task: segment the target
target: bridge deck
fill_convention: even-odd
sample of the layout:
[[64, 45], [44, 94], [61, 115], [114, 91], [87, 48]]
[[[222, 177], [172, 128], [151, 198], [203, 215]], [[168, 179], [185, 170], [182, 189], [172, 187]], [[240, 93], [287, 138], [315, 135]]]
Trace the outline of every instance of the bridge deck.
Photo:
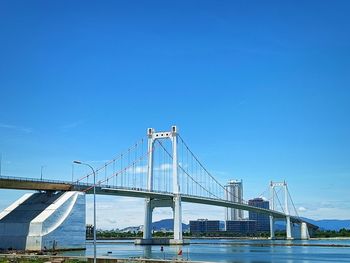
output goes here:
[[5, 189], [29, 190], [50, 191], [69, 191], [73, 189], [73, 187], [72, 183], [50, 180], [42, 180], [29, 178], [17, 177], [10, 177], [0, 176], [0, 188]]
[[[31, 178], [11, 177], [0, 176], [0, 189], [34, 190], [45, 191], [86, 191], [87, 194], [91, 194], [93, 185], [91, 184], [72, 183], [72, 182], [49, 180], [43, 180]], [[277, 211], [251, 206], [246, 204], [230, 202], [225, 200], [205, 197], [185, 195], [181, 195], [181, 201], [186, 202], [224, 207], [233, 208], [267, 214], [273, 216], [273, 217], [282, 219], [286, 217], [285, 214]], [[142, 198], [151, 197], [149, 198], [168, 199], [173, 199], [174, 193], [149, 191], [144, 189], [136, 188], [127, 188], [117, 187], [113, 188], [106, 185], [104, 186], [96, 186], [96, 193], [100, 195], [111, 195], [131, 197]], [[291, 221], [295, 223], [299, 223], [303, 222], [300, 218], [291, 216]], [[317, 228], [318, 227], [306, 222], [311, 227]]]

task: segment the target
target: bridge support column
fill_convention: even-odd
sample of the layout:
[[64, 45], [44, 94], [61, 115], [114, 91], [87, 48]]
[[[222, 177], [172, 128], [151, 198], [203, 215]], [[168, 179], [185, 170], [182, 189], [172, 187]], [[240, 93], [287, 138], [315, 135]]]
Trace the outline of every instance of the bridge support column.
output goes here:
[[304, 222], [302, 222], [301, 225], [300, 229], [301, 231], [300, 236], [302, 240], [306, 240], [310, 239], [310, 237], [307, 224]]
[[[135, 240], [135, 244], [140, 245], [178, 245], [189, 244], [189, 240], [183, 240], [182, 233], [182, 224], [181, 199], [181, 195], [176, 195], [171, 199], [158, 199], [146, 198], [145, 206], [146, 208], [145, 213], [143, 234], [143, 238]], [[162, 238], [158, 239], [156, 238], [152, 238], [152, 216], [153, 210], [158, 207], [171, 207], [173, 211], [174, 225], [174, 239], [166, 239]]]
[[[270, 198], [271, 200], [270, 205], [270, 209], [273, 210], [275, 209], [274, 194], [274, 187], [272, 181], [270, 184]], [[274, 225], [275, 221], [273, 216], [271, 214], [270, 216], [270, 239], [275, 239], [275, 229]]]
[[274, 216], [270, 216], [270, 239], [275, 239], [275, 231], [274, 222], [275, 224], [274, 220], [275, 221], [273, 217]]
[[286, 239], [293, 239], [292, 234], [292, 227], [290, 219], [290, 218], [289, 214], [287, 217], [286, 215]]
[[143, 239], [151, 239], [152, 237], [152, 211], [151, 200], [150, 198], [146, 198], [145, 201], [145, 215], [144, 220], [143, 235]]
[[181, 241], [182, 243], [182, 216], [181, 201], [181, 197], [180, 195], [176, 195], [173, 200], [174, 200], [174, 238], [175, 242], [177, 241]]

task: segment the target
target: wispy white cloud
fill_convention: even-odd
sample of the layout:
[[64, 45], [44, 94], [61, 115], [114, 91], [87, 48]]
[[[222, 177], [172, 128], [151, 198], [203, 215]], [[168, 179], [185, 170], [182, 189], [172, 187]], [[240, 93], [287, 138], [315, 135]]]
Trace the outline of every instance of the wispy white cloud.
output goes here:
[[238, 106], [244, 105], [247, 101], [243, 99], [244, 100], [242, 100], [237, 103], [237, 107]]
[[164, 163], [164, 164], [159, 165], [161, 166], [155, 167], [156, 172], [157, 171], [168, 171], [172, 169], [172, 164], [168, 163]]
[[261, 198], [265, 201], [268, 201], [268, 198], [264, 197], [266, 196], [260, 195], [259, 198]]
[[76, 121], [69, 123], [63, 125], [59, 127], [61, 131], [66, 132], [79, 126], [84, 122], [81, 120], [77, 120], [79, 121]]
[[306, 208], [301, 206], [301, 207], [298, 208], [299, 213], [300, 212], [304, 212], [308, 210]]
[[[128, 172], [135, 172], [137, 174], [146, 174], [148, 170], [148, 165], [144, 165], [142, 166], [130, 167], [128, 170]], [[154, 171], [168, 171], [172, 169], [172, 164], [166, 163], [165, 163], [158, 166], [154, 167]]]
[[[148, 169], [148, 166], [146, 165], [142, 166], [136, 166], [135, 169], [135, 173], [140, 174], [146, 174]], [[131, 171], [132, 169], [133, 168], [128, 169]]]
[[296, 204], [299, 215], [305, 217], [313, 219], [350, 219], [350, 206], [349, 202], [340, 200], [328, 200], [330, 201], [310, 202]]
[[4, 129], [8, 129], [21, 132], [27, 133], [31, 133], [33, 130], [30, 128], [18, 126], [9, 124], [1, 123], [0, 124], [0, 128]]
[[[123, 228], [128, 226], [139, 225], [143, 224], [144, 200], [139, 198], [119, 197], [97, 196], [97, 224], [98, 228], [107, 229]], [[93, 215], [93, 204], [91, 199], [92, 197], [88, 195], [87, 202], [87, 223], [92, 223]]]

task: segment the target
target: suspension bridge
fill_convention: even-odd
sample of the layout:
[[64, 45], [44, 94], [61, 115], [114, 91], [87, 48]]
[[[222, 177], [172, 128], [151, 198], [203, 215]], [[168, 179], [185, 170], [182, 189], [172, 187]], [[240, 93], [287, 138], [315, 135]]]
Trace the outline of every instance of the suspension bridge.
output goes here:
[[[298, 225], [300, 229], [300, 237], [305, 239], [309, 238], [308, 228], [316, 227], [301, 219], [298, 215], [286, 183], [271, 182], [269, 186], [270, 196], [270, 208], [266, 209], [249, 205], [247, 201], [236, 202], [228, 201], [237, 199], [226, 197], [234, 195], [209, 172], [192, 151], [179, 133], [176, 126], [172, 126], [170, 131], [157, 132], [151, 128], [147, 129], [147, 138], [140, 139], [130, 147], [93, 171], [87, 173], [76, 180], [69, 181], [51, 180], [17, 177], [0, 176], [0, 188], [7, 189], [33, 190], [62, 193], [73, 192], [81, 195], [90, 194], [95, 190], [96, 194], [107, 195], [125, 196], [145, 199], [143, 239], [139, 240], [138, 244], [152, 244], [152, 213], [155, 207], [169, 207], [173, 208], [174, 224], [174, 237], [168, 244], [184, 244], [182, 233], [182, 202], [186, 202], [238, 209], [270, 215], [270, 226], [271, 238], [274, 238], [274, 226], [276, 221], [281, 220], [286, 221], [286, 238], [293, 239], [293, 229]], [[1, 222], [15, 209], [0, 213], [0, 231], [1, 229]], [[24, 206], [26, 198], [18, 202], [16, 207]], [[62, 224], [70, 216], [66, 213], [66, 217], [60, 220]], [[284, 195], [280, 198], [278, 189], [283, 190]], [[74, 205], [70, 205], [70, 210], [74, 209]], [[280, 199], [284, 199], [283, 205]], [[93, 180], [95, 175], [95, 184]]]

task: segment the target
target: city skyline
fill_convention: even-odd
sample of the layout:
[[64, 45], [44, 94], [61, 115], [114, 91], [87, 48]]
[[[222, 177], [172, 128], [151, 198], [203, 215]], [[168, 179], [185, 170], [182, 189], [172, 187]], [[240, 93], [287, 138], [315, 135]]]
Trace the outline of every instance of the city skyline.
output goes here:
[[[0, 21], [0, 32], [6, 41], [0, 41], [0, 85], [1, 89], [0, 120], [0, 148], [3, 175], [40, 178], [53, 179], [72, 180], [72, 161], [79, 159], [98, 167], [145, 135], [147, 128], [153, 127], [157, 130], [168, 130], [171, 125], [177, 125], [180, 133], [207, 168], [223, 184], [232, 179], [242, 179], [244, 183], [244, 199], [259, 197], [268, 187], [270, 181], [287, 181], [299, 214], [312, 219], [350, 219], [350, 198], [348, 194], [350, 170], [350, 135], [349, 44], [347, 2], [340, 2], [331, 6], [313, 1], [283, 4], [276, 1], [266, 3], [224, 2], [214, 6], [210, 1], [173, 4], [159, 1], [138, 4], [110, 2], [104, 5], [88, 2], [38, 2], [19, 4], [2, 1]], [[118, 197], [98, 196], [98, 226], [109, 228], [114, 225], [125, 226], [143, 223], [143, 200]], [[184, 204], [184, 221], [203, 217], [214, 219], [220, 213], [224, 219], [224, 209], [196, 205]], [[0, 210], [5, 208], [25, 192], [0, 190]], [[153, 220], [171, 217], [171, 209], [156, 209]], [[85, 173], [85, 168], [75, 166], [74, 178]], [[88, 220], [91, 220], [91, 197], [87, 197]], [[136, 216], [132, 209], [140, 211]]]

